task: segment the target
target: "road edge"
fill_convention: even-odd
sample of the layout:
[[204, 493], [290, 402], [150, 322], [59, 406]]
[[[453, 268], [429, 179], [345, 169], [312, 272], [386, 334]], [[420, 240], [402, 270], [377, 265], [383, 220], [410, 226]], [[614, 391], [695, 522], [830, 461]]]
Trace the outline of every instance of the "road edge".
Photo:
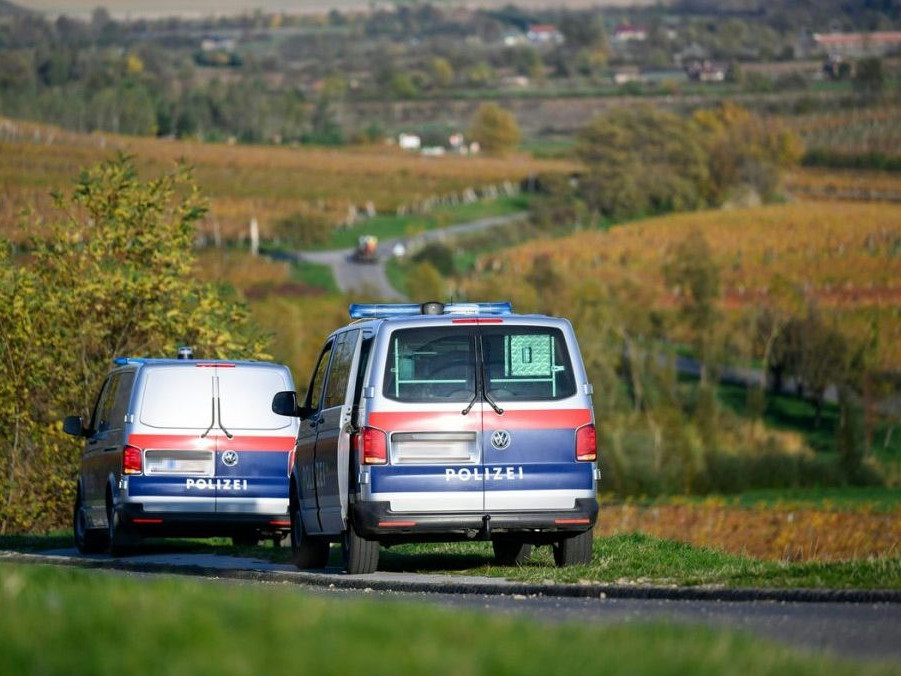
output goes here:
[[126, 559], [99, 559], [7, 551], [0, 551], [0, 563], [25, 563], [155, 574], [176, 574], [189, 576], [304, 585], [336, 589], [418, 593], [559, 597], [565, 598], [626, 599], [738, 602], [821, 603], [901, 603], [901, 590], [879, 589], [765, 588], [685, 587], [595, 584], [535, 584], [487, 578], [476, 583], [468, 581], [388, 580], [373, 579], [364, 575], [350, 575], [328, 572], [255, 570], [249, 569], [227, 569], [187, 564], [131, 562]]

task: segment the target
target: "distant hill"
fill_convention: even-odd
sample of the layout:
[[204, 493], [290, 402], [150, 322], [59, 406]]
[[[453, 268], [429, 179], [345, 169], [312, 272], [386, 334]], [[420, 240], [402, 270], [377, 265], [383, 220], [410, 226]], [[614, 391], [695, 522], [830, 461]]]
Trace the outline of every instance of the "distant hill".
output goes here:
[[[170, 16], [193, 18], [215, 15], [233, 15], [260, 10], [271, 13], [284, 12], [294, 14], [322, 14], [332, 9], [355, 12], [368, 11], [373, 7], [385, 7], [395, 4], [381, 0], [269, 0], [26, 0], [33, 10], [51, 15], [65, 14], [86, 19], [97, 6], [105, 6], [114, 19], [160, 18]], [[581, 8], [656, 4], [658, 0], [519, 0], [513, 4], [531, 9], [556, 7]], [[457, 6], [498, 8], [511, 4], [511, 0], [434, 0], [436, 6]], [[672, 0], [663, 0], [663, 4], [671, 4]], [[7, 0], [0, 0], [1, 4], [9, 4]]]
[[0, 0], [0, 16], [18, 14], [26, 14], [33, 13], [32, 10], [22, 7], [7, 0]]

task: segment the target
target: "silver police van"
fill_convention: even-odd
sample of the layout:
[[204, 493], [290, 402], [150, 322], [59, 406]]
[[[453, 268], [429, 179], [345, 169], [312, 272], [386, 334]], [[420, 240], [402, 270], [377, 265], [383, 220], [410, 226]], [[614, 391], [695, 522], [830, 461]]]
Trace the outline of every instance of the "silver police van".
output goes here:
[[340, 540], [347, 572], [369, 573], [377, 569], [379, 546], [422, 541], [491, 540], [497, 561], [507, 564], [523, 562], [533, 545], [551, 545], [557, 565], [587, 563], [591, 558], [592, 529], [597, 517], [596, 482], [599, 477], [591, 392], [572, 327], [566, 319], [513, 313], [509, 303], [351, 305], [350, 317], [359, 320], [333, 333], [325, 343], [303, 402], [291, 391], [280, 393], [271, 402], [274, 412], [301, 419], [290, 483], [291, 538], [295, 563], [301, 568], [325, 565], [331, 541]]
[[251, 544], [264, 537], [279, 538], [289, 530], [288, 503], [288, 479], [299, 421], [273, 414], [270, 401], [277, 392], [294, 387], [289, 369], [282, 365], [260, 362], [180, 359], [119, 358], [104, 382], [89, 421], [73, 415], [64, 419], [65, 432], [86, 438], [74, 507], [73, 526], [76, 547], [83, 553], [109, 550], [116, 556], [138, 543], [141, 536], [231, 536], [236, 543]]

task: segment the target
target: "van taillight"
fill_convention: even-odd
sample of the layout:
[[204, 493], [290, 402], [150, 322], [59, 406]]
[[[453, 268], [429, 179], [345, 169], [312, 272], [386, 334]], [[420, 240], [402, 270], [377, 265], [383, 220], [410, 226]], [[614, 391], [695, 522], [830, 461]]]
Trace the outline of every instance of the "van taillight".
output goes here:
[[596, 430], [594, 424], [590, 424], [579, 428], [576, 433], [576, 461], [595, 461], [597, 458], [597, 443]]
[[142, 454], [141, 449], [126, 444], [123, 449], [123, 474], [133, 475], [142, 473]]
[[365, 427], [355, 436], [356, 444], [356, 448], [360, 455], [361, 464], [385, 464], [387, 461], [387, 439], [386, 435], [383, 431], [369, 427]]

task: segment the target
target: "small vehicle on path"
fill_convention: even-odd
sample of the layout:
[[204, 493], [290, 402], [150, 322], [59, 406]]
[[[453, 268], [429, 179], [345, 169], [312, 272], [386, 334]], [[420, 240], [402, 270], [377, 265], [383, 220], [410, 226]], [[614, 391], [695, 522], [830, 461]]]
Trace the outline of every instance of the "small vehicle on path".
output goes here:
[[281, 539], [289, 530], [288, 479], [299, 421], [273, 414], [270, 404], [275, 393], [294, 387], [290, 371], [284, 365], [247, 361], [127, 358], [118, 358], [104, 382], [89, 421], [73, 415], [64, 419], [65, 432], [85, 439], [73, 515], [74, 540], [80, 553], [97, 553], [108, 548], [113, 555], [123, 554], [139, 543], [141, 536], [230, 536], [236, 544], [254, 544], [263, 538]]
[[290, 482], [291, 539], [295, 564], [302, 569], [324, 566], [331, 541], [341, 542], [345, 568], [349, 573], [369, 573], [377, 569], [380, 545], [428, 541], [491, 540], [497, 561], [508, 565], [523, 562], [534, 545], [551, 545], [557, 565], [588, 563], [592, 549], [592, 529], [597, 517], [596, 483], [599, 478], [591, 392], [574, 332], [568, 320], [544, 316], [513, 314], [509, 303], [414, 304], [350, 305], [350, 315], [356, 321], [332, 333], [323, 348], [302, 402], [292, 390], [277, 394], [271, 403], [274, 412], [301, 420]]

